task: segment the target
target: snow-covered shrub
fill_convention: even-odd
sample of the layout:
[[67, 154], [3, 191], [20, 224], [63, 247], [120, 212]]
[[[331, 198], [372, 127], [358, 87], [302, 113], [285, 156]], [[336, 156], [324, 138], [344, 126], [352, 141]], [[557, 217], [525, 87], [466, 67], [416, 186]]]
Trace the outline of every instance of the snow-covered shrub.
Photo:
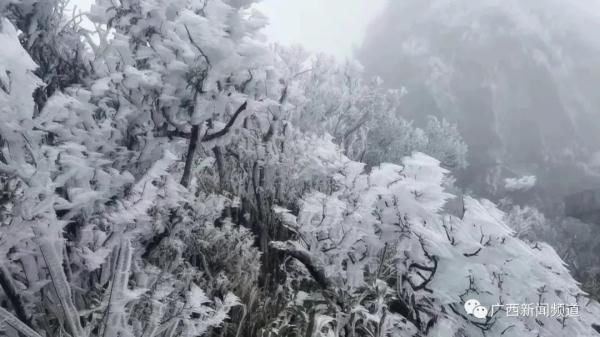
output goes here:
[[600, 248], [599, 243], [599, 237], [597, 231], [597, 224], [589, 223], [585, 223], [577, 219], [571, 218], [566, 218], [562, 219], [558, 218], [546, 222], [544, 226], [535, 232], [537, 240], [547, 242], [554, 247], [562, 259], [568, 264], [569, 268], [576, 279], [581, 282], [583, 290], [587, 291], [596, 300], [600, 298], [600, 288], [598, 288], [598, 281], [600, 278], [600, 258], [597, 253]]
[[260, 253], [254, 244], [254, 237], [248, 230], [234, 225], [229, 220], [217, 225], [210, 223], [194, 229], [182, 239], [187, 243], [187, 248], [184, 252], [184, 257], [194, 265], [201, 265], [207, 281], [203, 288], [218, 293], [234, 292], [239, 296], [249, 296], [258, 282], [260, 271]]
[[416, 126], [398, 115], [398, 111], [391, 114], [383, 115], [376, 120], [370, 134], [369, 150], [366, 154], [365, 161], [372, 165], [377, 165], [383, 162], [389, 162], [400, 163], [404, 157], [415, 151], [422, 152], [440, 160], [443, 167], [450, 169], [458, 169], [467, 167], [466, 157], [467, 153], [467, 147], [455, 125], [443, 119], [441, 120], [432, 116], [428, 116], [426, 125], [422, 128]]
[[454, 124], [429, 116], [426, 123], [422, 128], [416, 127], [400, 115], [402, 91], [386, 89], [380, 79], [365, 80], [362, 67], [354, 62], [338, 63], [332, 58], [325, 55], [312, 55], [297, 47], [291, 48], [277, 47], [275, 50], [280, 66], [290, 82], [288, 93], [289, 108], [285, 110], [287, 119], [294, 125], [304, 131], [320, 134], [329, 133], [349, 158], [375, 165], [384, 162], [400, 163], [403, 157], [415, 151], [419, 151], [440, 159], [446, 168], [464, 168], [466, 164], [466, 146]]
[[600, 260], [597, 253], [599, 248], [598, 243], [597, 225], [583, 222], [574, 218], [564, 218], [560, 217], [547, 219], [539, 210], [531, 206], [524, 206], [514, 205], [510, 202], [502, 208], [505, 209], [505, 220], [510, 227], [514, 229], [516, 236], [533, 244], [537, 242], [546, 242], [552, 246], [560, 257], [568, 266], [575, 279], [579, 281], [583, 290], [587, 292], [597, 300], [600, 296], [600, 289], [597, 284], [600, 276]]
[[535, 242], [540, 240], [540, 234], [542, 234], [545, 229], [547, 222], [544, 216], [540, 211], [533, 207], [529, 206], [522, 207], [518, 205], [513, 205], [506, 213], [505, 220], [510, 227], [514, 230], [516, 235], [520, 238]]
[[33, 72], [45, 83], [37, 87], [34, 93], [34, 99], [37, 111], [41, 110], [47, 101], [53, 94], [73, 85], [80, 85], [90, 73], [89, 56], [85, 51], [83, 39], [89, 35], [79, 26], [82, 16], [70, 17], [66, 9], [69, 4], [67, 0], [50, 0], [40, 1], [34, 0], [14, 1], [0, 1], [0, 16], [4, 16], [9, 19], [20, 32], [19, 38], [24, 48], [37, 65]]
[[[298, 240], [273, 242], [273, 246], [300, 261], [319, 286], [309, 297], [319, 297], [324, 304], [315, 308], [316, 313], [333, 318], [328, 324], [330, 330], [342, 335], [340, 331], [356, 331], [366, 335], [374, 335], [386, 327], [386, 333], [408, 335], [415, 331], [425, 335], [450, 336], [460, 333], [466, 336], [500, 336], [509, 330], [515, 335], [562, 336], [566, 335], [593, 336], [596, 332], [591, 326], [600, 309], [597, 303], [589, 301], [569, 273], [560, 257], [549, 245], [539, 242], [526, 242], [516, 237], [514, 231], [503, 220], [504, 214], [490, 202], [466, 197], [464, 218], [440, 214], [440, 209], [450, 196], [441, 186], [446, 171], [438, 166], [439, 162], [421, 153], [405, 159], [403, 166], [385, 164], [373, 168], [370, 173], [363, 173], [361, 164], [349, 161], [340, 167], [340, 173], [334, 177], [336, 188], [329, 193], [310, 193], [304, 197], [297, 218], [288, 218], [288, 226], [295, 229]], [[521, 303], [560, 303], [579, 306], [579, 316], [558, 319], [531, 315], [514, 317], [507, 314], [507, 305]], [[469, 298], [476, 298], [488, 307], [498, 305], [495, 312], [484, 319], [469, 316], [462, 307]], [[364, 290], [370, 288], [386, 293], [381, 299]]]
[[[0, 283], [5, 308], [0, 311], [8, 335], [45, 336], [144, 336], [201, 335], [221, 326], [232, 308], [240, 304], [232, 286], [207, 295], [200, 286], [207, 286], [203, 278], [209, 271], [199, 262], [185, 260], [188, 249], [185, 240], [193, 230], [214, 224], [221, 215], [223, 207], [204, 195], [195, 196], [177, 181], [181, 172], [177, 160], [186, 147], [165, 137], [155, 139], [151, 128], [145, 132], [144, 118], [150, 118], [148, 96], [160, 87], [139, 77], [144, 66], [132, 59], [130, 65], [111, 59], [111, 53], [120, 48], [120, 56], [126, 57], [129, 38], [102, 40], [102, 54], [96, 55], [97, 77], [53, 95], [43, 106], [34, 102], [33, 92], [42, 82], [33, 74], [37, 66], [20, 44], [17, 31], [11, 22], [1, 17], [0, 41], [5, 49], [0, 58], [0, 147], [0, 173], [7, 200], [2, 203], [2, 227], [0, 269]], [[211, 231], [224, 237], [220, 250], [242, 244], [239, 248], [251, 251], [251, 239], [242, 230], [224, 228]], [[256, 278], [257, 261], [241, 252], [248, 263], [237, 268]], [[221, 11], [236, 13], [225, 4], [219, 3], [211, 18], [226, 20]], [[214, 21], [199, 29], [224, 28]], [[100, 75], [108, 75], [112, 85], [102, 85], [107, 81]], [[194, 42], [188, 40], [188, 52]], [[187, 82], [177, 82], [184, 88]], [[196, 22], [205, 20], [198, 15]]]

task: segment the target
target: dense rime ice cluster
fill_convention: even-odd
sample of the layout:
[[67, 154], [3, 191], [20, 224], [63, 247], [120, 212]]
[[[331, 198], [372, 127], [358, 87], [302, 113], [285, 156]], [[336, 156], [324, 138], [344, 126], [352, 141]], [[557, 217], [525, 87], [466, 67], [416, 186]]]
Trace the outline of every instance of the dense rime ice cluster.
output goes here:
[[[504, 214], [488, 201], [465, 198], [463, 219], [438, 213], [446, 199], [452, 196], [444, 192], [441, 183], [445, 172], [435, 159], [417, 153], [405, 160], [403, 166], [384, 164], [365, 174], [357, 163], [349, 162], [340, 165], [340, 173], [333, 178], [340, 187], [330, 194], [313, 193], [303, 197], [298, 218], [287, 218], [288, 225], [299, 233], [299, 241], [272, 243], [281, 249], [304, 255], [321, 270], [328, 282], [325, 286], [335, 289], [335, 302], [346, 301], [351, 310], [347, 313], [335, 306], [330, 307], [330, 318], [342, 319], [352, 325], [363, 325], [372, 332], [383, 331], [395, 335], [417, 330], [427, 331], [434, 336], [453, 336], [457, 330], [466, 336], [475, 336], [485, 330], [486, 335], [499, 336], [505, 331], [518, 336], [531, 334], [544, 336], [561, 335], [595, 335], [589, 324], [600, 307], [585, 297], [554, 250], [547, 244], [526, 242], [514, 236], [514, 231], [503, 222]], [[476, 298], [489, 307], [497, 304], [561, 303], [577, 304], [581, 310], [579, 318], [570, 317], [564, 322], [559, 319], [540, 317], [507, 317], [506, 311], [500, 311], [486, 321], [467, 316], [460, 304], [471, 298]], [[370, 296], [381, 296], [383, 303], [394, 298], [408, 305], [414, 300], [417, 304], [406, 316], [386, 312], [382, 304]], [[390, 288], [390, 282], [382, 282], [392, 274], [395, 288]]]
[[445, 167], [466, 167], [466, 154], [467, 148], [455, 126], [444, 119], [429, 116], [424, 128], [415, 127], [412, 122], [399, 116], [398, 109], [402, 106], [401, 99], [405, 92], [401, 90], [390, 90], [385, 88], [380, 78], [365, 81], [362, 66], [350, 61], [338, 65], [333, 58], [325, 55], [311, 56], [297, 46], [296, 48], [276, 48], [276, 53], [281, 67], [290, 78], [294, 79], [289, 88], [289, 102], [293, 105], [288, 113], [290, 122], [301, 129], [319, 133], [328, 133], [334, 137], [334, 141], [341, 146], [349, 158], [375, 165], [384, 162], [398, 162], [413, 151], [420, 151], [439, 158]]
[[[442, 207], [452, 195], [447, 192], [449, 172], [431, 157], [418, 151], [395, 163], [367, 166], [355, 157], [354, 146], [376, 147], [382, 144], [369, 143], [370, 118], [392, 117], [378, 99], [388, 95], [356, 79], [334, 101], [309, 85], [311, 80], [295, 77], [294, 64], [263, 44], [259, 31], [266, 20], [248, 7], [249, 1], [124, 1], [117, 3], [99, 0], [90, 15], [98, 30], [75, 67], [90, 70], [84, 79], [55, 78], [56, 88], [47, 99], [33, 99], [36, 88], [48, 86], [39, 79], [50, 75], [37, 67], [29, 52], [50, 40], [31, 39], [50, 4], [58, 11], [60, 3], [47, 1], [43, 7], [20, 1], [0, 6], [0, 165], [0, 321], [7, 336], [137, 337], [206, 336], [500, 336], [507, 331], [516, 336], [594, 336], [594, 319], [600, 312], [597, 302], [587, 300], [554, 250], [544, 243], [523, 241], [506, 224], [503, 213], [488, 201], [466, 197], [461, 217], [443, 214]], [[487, 319], [477, 319], [462, 311], [463, 302], [474, 296], [484, 304], [537, 302], [579, 304], [579, 316], [565, 318], [506, 317], [502, 311]], [[464, 150], [453, 126], [439, 122], [431, 127], [441, 153], [450, 153], [454, 162]], [[340, 82], [340, 73], [318, 72], [326, 83]], [[338, 103], [349, 106], [330, 115], [324, 107]], [[329, 129], [336, 118], [344, 130], [341, 137]], [[310, 131], [311, 126], [325, 121], [323, 129]], [[60, 40], [60, 31], [46, 33]], [[15, 29], [16, 19], [27, 31]], [[308, 122], [306, 126], [294, 126], [294, 121]]]

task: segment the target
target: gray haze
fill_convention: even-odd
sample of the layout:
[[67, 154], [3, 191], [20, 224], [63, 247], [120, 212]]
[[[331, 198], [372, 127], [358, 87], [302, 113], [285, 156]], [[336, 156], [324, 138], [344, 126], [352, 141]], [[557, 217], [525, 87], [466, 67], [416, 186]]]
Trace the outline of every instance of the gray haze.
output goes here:
[[312, 51], [323, 52], [342, 58], [351, 57], [354, 49], [362, 43], [367, 26], [382, 10], [386, 0], [264, 0], [257, 7], [269, 17], [270, 25], [266, 30], [267, 34], [271, 40], [284, 44], [299, 44]]
[[600, 52], [598, 1], [563, 1], [557, 0], [495, 1], [402, 0], [390, 2], [383, 15], [374, 22], [359, 53], [359, 58], [371, 75], [381, 76], [390, 87], [406, 86], [408, 90], [401, 113], [418, 120], [429, 114], [441, 116], [457, 122], [470, 148], [469, 153], [470, 168], [462, 174], [462, 185], [488, 195], [498, 195], [503, 178], [532, 174], [538, 176], [538, 187], [533, 196], [552, 210], [554, 203], [547, 200], [551, 194], [557, 199], [563, 195], [598, 184], [598, 152], [600, 148]]

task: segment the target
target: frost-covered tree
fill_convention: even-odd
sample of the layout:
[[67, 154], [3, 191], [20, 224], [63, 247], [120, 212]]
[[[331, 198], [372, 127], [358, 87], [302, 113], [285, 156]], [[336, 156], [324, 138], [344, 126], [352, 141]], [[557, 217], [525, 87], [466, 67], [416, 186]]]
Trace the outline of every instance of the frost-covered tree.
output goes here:
[[87, 35], [84, 29], [79, 26], [83, 14], [70, 16], [66, 9], [69, 2], [65, 0], [11, 0], [7, 1], [0, 1], [0, 14], [9, 19], [20, 32], [19, 40], [36, 64], [35, 73], [44, 83], [36, 88], [34, 95], [36, 106], [36, 113], [40, 111], [48, 99], [53, 93], [83, 82], [89, 73], [88, 55], [86, 55], [83, 40]]
[[[339, 173], [333, 177], [336, 187], [328, 193], [314, 192], [303, 197], [297, 217], [286, 216], [286, 225], [296, 233], [296, 240], [271, 243], [299, 262], [289, 266], [311, 276], [316, 284], [313, 290], [290, 299], [288, 319], [278, 320], [279, 329], [294, 326], [309, 331], [315, 327], [325, 336], [421, 335], [444, 336], [500, 336], [509, 332], [516, 335], [557, 336], [573, 335], [592, 336], [596, 334], [594, 317], [600, 310], [598, 304], [586, 298], [556, 252], [546, 243], [521, 241], [503, 220], [503, 213], [488, 201], [465, 198], [462, 219], [439, 212], [449, 196], [442, 187], [443, 177], [448, 172], [439, 167], [439, 162], [422, 154], [416, 154], [404, 160], [403, 165], [384, 164], [365, 173], [361, 164], [338, 157]], [[554, 318], [529, 315], [514, 317], [506, 314], [510, 305], [564, 303], [579, 306], [578, 316]], [[482, 319], [469, 316], [462, 307], [469, 298], [476, 298], [487, 306], [498, 305], [495, 312]]]
[[291, 122], [302, 130], [319, 134], [327, 133], [331, 135], [335, 143], [341, 146], [349, 158], [375, 165], [384, 162], [401, 162], [403, 157], [419, 150], [440, 159], [446, 168], [464, 168], [466, 164], [466, 154], [467, 148], [455, 125], [432, 116], [428, 116], [426, 124], [419, 128], [401, 116], [403, 91], [386, 89], [379, 78], [366, 80], [361, 64], [349, 61], [340, 64], [333, 58], [323, 55], [311, 55], [300, 47], [286, 48], [278, 46], [275, 51], [284, 74], [290, 84], [288, 118]]
[[[258, 253], [251, 247], [252, 239], [241, 229], [222, 224], [223, 242], [237, 248], [241, 265], [241, 271], [233, 269], [220, 272], [197, 257], [202, 251], [188, 234], [215, 223], [224, 207], [223, 198], [204, 194], [197, 197], [178, 182], [186, 171], [177, 166], [191, 167], [191, 163], [177, 164], [178, 154], [194, 153], [189, 148], [160, 134], [155, 138], [153, 133], [163, 131], [158, 127], [145, 134], [143, 128], [152, 117], [147, 98], [167, 97], [170, 90], [182, 90], [182, 99], [186, 88], [202, 71], [189, 71], [190, 78], [183, 76], [181, 82], [167, 82], [168, 72], [147, 72], [147, 78], [138, 77], [147, 70], [138, 57], [128, 58], [140, 47], [135, 34], [103, 40], [94, 50], [94, 75], [84, 82], [55, 93], [36, 114], [33, 92], [42, 83], [34, 74], [37, 66], [21, 45], [16, 30], [11, 22], [3, 18], [0, 37], [7, 52], [1, 55], [1, 75], [2, 127], [0, 131], [2, 186], [7, 196], [2, 208], [2, 265], [0, 281], [7, 310], [2, 309], [3, 322], [8, 322], [8, 335], [146, 336], [199, 335], [221, 326], [231, 308], [240, 302], [232, 292], [242, 287], [226, 280], [233, 275], [252, 272]], [[237, 23], [232, 17], [241, 9], [222, 3], [212, 3], [218, 6], [207, 23], [203, 14], [197, 14], [195, 36], [225, 36], [226, 22], [242, 30], [238, 23], [252, 24], [241, 16]], [[227, 124], [214, 133], [206, 132], [204, 140], [215, 139], [226, 134], [231, 125]], [[195, 43], [184, 22], [178, 32], [189, 41], [188, 48]], [[252, 43], [222, 43], [226, 51], [234, 45], [251, 52]], [[153, 76], [159, 81], [164, 76], [165, 87], [145, 81]], [[191, 96], [203, 87], [191, 87]], [[168, 113], [169, 106], [158, 106]], [[170, 17], [171, 12], [156, 11]], [[210, 275], [220, 278], [212, 283]], [[215, 119], [213, 128], [221, 126]], [[201, 287], [212, 292], [207, 295]]]
[[416, 151], [425, 153], [439, 159], [443, 167], [450, 169], [464, 169], [467, 165], [466, 157], [467, 147], [455, 125], [444, 119], [441, 120], [433, 116], [428, 116], [425, 128], [415, 127], [413, 122], [409, 122], [404, 119], [388, 114], [382, 116], [371, 131], [368, 146], [369, 150], [366, 155], [364, 160], [371, 165], [377, 165], [384, 162], [400, 163], [404, 157]]
[[377, 115], [386, 113], [390, 110], [395, 110], [398, 104], [399, 93], [381, 88], [381, 84], [376, 80], [364, 81], [361, 66], [348, 60], [343, 64], [338, 64], [335, 59], [324, 55], [312, 56], [297, 48], [276, 48], [291, 81], [295, 79], [292, 92], [294, 108], [290, 110], [290, 119], [294, 124], [303, 129], [319, 133], [330, 133], [336, 143], [340, 145], [348, 156], [360, 161], [368, 150], [367, 144], [372, 121], [376, 120]]

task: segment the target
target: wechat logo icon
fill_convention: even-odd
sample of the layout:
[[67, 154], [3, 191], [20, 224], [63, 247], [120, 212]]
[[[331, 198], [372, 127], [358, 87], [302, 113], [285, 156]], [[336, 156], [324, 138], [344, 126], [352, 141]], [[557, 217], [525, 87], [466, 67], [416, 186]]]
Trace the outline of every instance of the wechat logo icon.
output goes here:
[[478, 300], [474, 299], [470, 299], [465, 302], [464, 307], [465, 311], [470, 315], [474, 316], [475, 318], [482, 319], [486, 318], [487, 314], [488, 314], [488, 310], [486, 307], [482, 306]]

